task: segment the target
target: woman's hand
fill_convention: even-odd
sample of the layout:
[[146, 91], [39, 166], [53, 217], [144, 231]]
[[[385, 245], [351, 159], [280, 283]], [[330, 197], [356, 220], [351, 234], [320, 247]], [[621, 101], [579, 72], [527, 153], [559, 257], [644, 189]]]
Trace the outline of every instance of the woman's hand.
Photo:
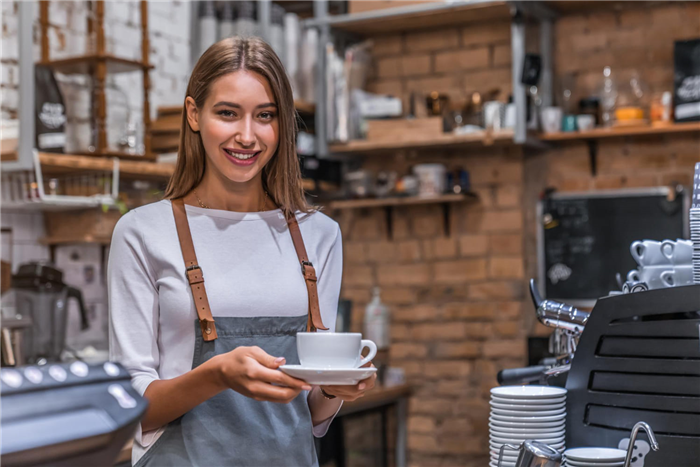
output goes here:
[[[374, 387], [377, 377], [376, 372], [369, 377], [355, 385], [344, 385], [322, 386], [321, 387], [325, 393], [336, 396], [338, 398], [344, 401], [353, 401], [364, 396], [366, 392]], [[374, 367], [374, 365], [370, 362], [362, 366], [365, 367]]]
[[277, 358], [268, 354], [256, 345], [252, 347], [239, 347], [227, 353], [215, 356], [212, 360], [216, 360], [216, 364], [222, 385], [253, 399], [260, 401], [268, 401], [282, 403], [288, 403], [295, 399], [302, 390], [311, 390], [311, 386], [306, 382], [292, 377], [278, 370], [278, 367], [285, 364], [285, 359], [281, 357]]

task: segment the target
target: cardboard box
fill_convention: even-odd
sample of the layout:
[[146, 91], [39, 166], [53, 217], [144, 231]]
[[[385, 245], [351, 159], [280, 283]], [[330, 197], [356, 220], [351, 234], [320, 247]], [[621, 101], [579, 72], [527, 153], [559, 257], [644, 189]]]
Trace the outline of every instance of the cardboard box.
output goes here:
[[430, 117], [426, 118], [404, 119], [367, 120], [367, 140], [377, 142], [400, 141], [423, 141], [441, 137], [443, 134], [443, 121], [442, 117]]
[[47, 237], [52, 243], [74, 243], [80, 241], [109, 243], [115, 226], [121, 215], [118, 210], [109, 210], [105, 213], [100, 209], [78, 211], [56, 212], [48, 211], [44, 213], [45, 228]]

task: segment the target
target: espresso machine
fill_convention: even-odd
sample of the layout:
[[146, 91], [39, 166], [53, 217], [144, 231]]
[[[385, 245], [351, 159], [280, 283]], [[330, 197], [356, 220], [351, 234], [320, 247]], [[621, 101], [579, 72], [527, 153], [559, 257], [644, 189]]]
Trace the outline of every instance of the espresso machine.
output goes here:
[[88, 329], [89, 325], [86, 310], [80, 290], [64, 284], [62, 271], [47, 263], [39, 262], [31, 262], [20, 266], [17, 273], [12, 278], [12, 288], [3, 296], [2, 323], [2, 340], [3, 366], [20, 366], [26, 364], [43, 364], [60, 361], [65, 348], [68, 306], [69, 299], [75, 299], [79, 306], [82, 330]]

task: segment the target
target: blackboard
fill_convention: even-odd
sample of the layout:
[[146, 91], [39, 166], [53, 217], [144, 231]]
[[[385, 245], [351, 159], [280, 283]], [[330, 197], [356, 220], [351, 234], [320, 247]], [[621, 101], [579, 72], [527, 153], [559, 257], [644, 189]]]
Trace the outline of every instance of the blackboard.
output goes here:
[[538, 266], [540, 287], [547, 298], [566, 300], [593, 300], [608, 295], [610, 291], [619, 290], [616, 279], [616, 273], [621, 273], [624, 281], [628, 271], [638, 266], [629, 252], [630, 244], [637, 240], [649, 239], [656, 240], [687, 238], [688, 198], [683, 190], [678, 192], [666, 187], [641, 190], [621, 190], [572, 194], [554, 194], [544, 198], [538, 207]]

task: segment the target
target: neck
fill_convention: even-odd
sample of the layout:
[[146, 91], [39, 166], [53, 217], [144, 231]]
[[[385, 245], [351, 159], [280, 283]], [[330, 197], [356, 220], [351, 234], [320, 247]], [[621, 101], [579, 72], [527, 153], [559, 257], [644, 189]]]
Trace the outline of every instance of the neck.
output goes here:
[[223, 180], [206, 169], [203, 178], [199, 185], [195, 188], [196, 196], [193, 191], [185, 199], [188, 204], [199, 206], [199, 199], [205, 205], [212, 209], [225, 210], [237, 212], [255, 212], [268, 210], [274, 207], [264, 193], [261, 173], [249, 181], [241, 183], [233, 182], [227, 179]]

